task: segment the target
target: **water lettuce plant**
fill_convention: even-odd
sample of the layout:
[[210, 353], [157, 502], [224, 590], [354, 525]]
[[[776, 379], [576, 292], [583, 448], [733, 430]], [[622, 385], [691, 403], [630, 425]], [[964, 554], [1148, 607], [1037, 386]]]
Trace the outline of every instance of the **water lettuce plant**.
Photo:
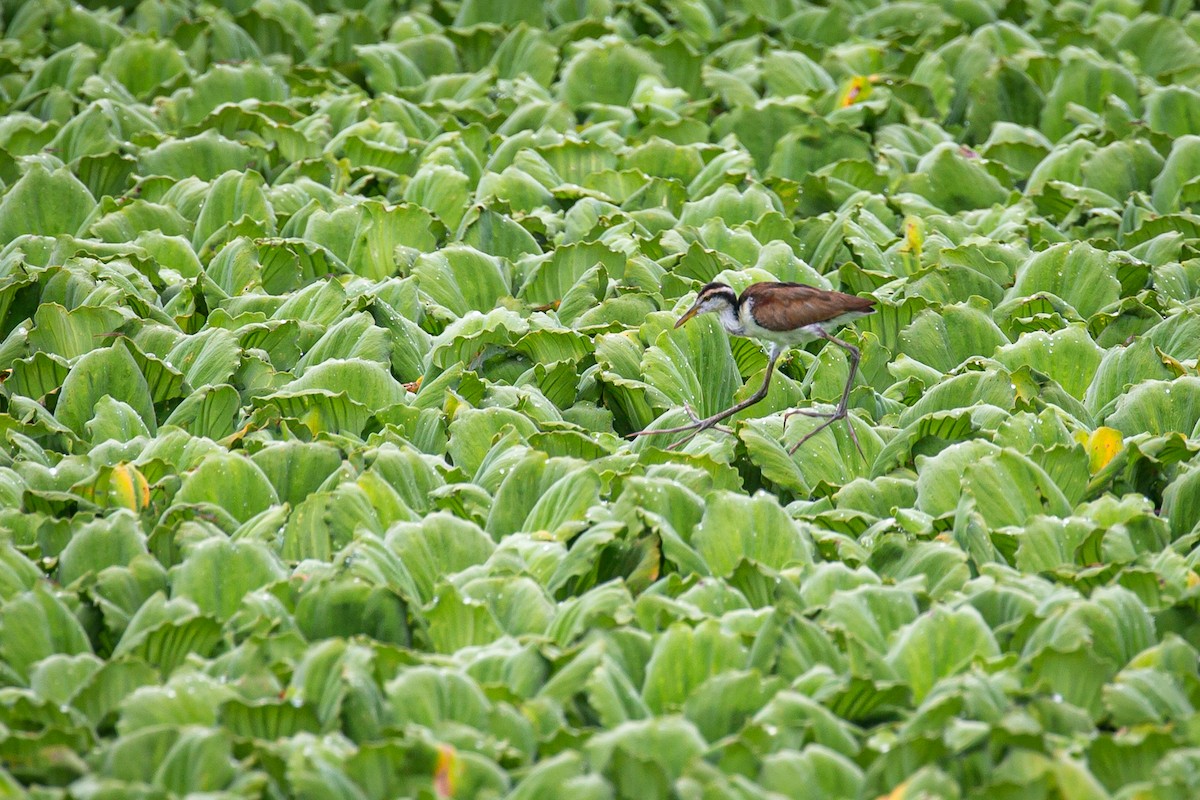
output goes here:
[[[710, 798], [1182, 800], [1200, 795], [1200, 352], [1200, 20], [1188, 2], [1107, 1], [497, 0], [47, 0], [0, 5], [0, 796], [42, 798]], [[841, 335], [863, 352], [849, 404], [861, 454], [841, 423], [788, 452], [818, 421], [781, 412], [838, 401], [850, 367], [840, 349], [811, 345], [782, 359], [766, 400], [676, 451], [630, 432], [728, 408], [760, 385], [767, 353], [705, 318], [673, 328], [701, 285], [716, 279], [735, 287], [781, 279], [875, 297], [878, 311]]]

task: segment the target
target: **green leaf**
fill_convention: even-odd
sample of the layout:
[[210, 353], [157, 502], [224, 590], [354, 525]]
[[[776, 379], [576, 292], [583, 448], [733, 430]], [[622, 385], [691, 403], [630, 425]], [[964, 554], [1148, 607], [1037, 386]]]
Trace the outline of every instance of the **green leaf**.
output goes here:
[[894, 646], [889, 650], [887, 661], [911, 687], [916, 701], [920, 702], [940, 680], [960, 672], [975, 662], [997, 656], [1000, 651], [991, 630], [976, 610], [968, 606], [957, 610], [937, 609], [921, 617], [898, 633]]
[[814, 787], [830, 796], [850, 797], [857, 796], [862, 790], [863, 778], [862, 771], [849, 759], [833, 750], [814, 744], [807, 747], [802, 751], [785, 751], [769, 754], [763, 760], [758, 780], [765, 790], [785, 793], [798, 786]]
[[428, 666], [415, 666], [402, 672], [387, 683], [385, 690], [398, 723], [420, 725], [432, 730], [439, 730], [445, 723], [458, 723], [479, 730], [486, 727], [491, 704], [477, 685], [469, 678], [456, 671]]
[[1197, 191], [1192, 176], [1192, 169], [1200, 159], [1200, 136], [1189, 135], [1178, 138], [1174, 141], [1162, 169], [1152, 183], [1152, 197], [1155, 208], [1164, 213], [1186, 209], [1197, 200]]
[[230, 332], [219, 328], [211, 328], [181, 340], [165, 354], [164, 360], [183, 374], [187, 386], [196, 389], [227, 383], [238, 365], [240, 353], [235, 336]]
[[[162, 753], [175, 745], [175, 736], [163, 733], [186, 726], [195, 726], [193, 730], [213, 730], [219, 705], [234, 696], [233, 689], [203, 675], [182, 673], [163, 685], [148, 686], [135, 692], [122, 703], [118, 723], [123, 738], [133, 744], [134, 758], [120, 758], [120, 748], [113, 754], [115, 763], [128, 770], [153, 773], [159, 770], [162, 763]], [[156, 758], [144, 758], [135, 742], [140, 740], [153, 742], [152, 752], [159, 754]]]
[[193, 82], [191, 86], [176, 92], [165, 110], [184, 125], [198, 123], [217, 107], [226, 103], [238, 103], [243, 100], [256, 99], [263, 102], [283, 101], [287, 94], [286, 80], [262, 63], [257, 63], [249, 58], [249, 53], [257, 49], [247, 37], [242, 36], [243, 42], [228, 41], [242, 35], [237, 25], [230, 24], [226, 26], [216, 25], [210, 35], [217, 39], [226, 38], [225, 52], [230, 54], [224, 59], [214, 55], [214, 61], [227, 60], [231, 63], [215, 63]]
[[1200, 66], [1200, 46], [1192, 39], [1179, 21], [1166, 17], [1155, 17], [1143, 16], [1131, 21], [1114, 43], [1115, 49], [1132, 52], [1137, 57], [1140, 68], [1151, 75], [1158, 76], [1189, 72]]
[[495, 548], [491, 538], [476, 526], [447, 514], [438, 512], [429, 516], [419, 523], [399, 523], [390, 530], [386, 539], [387, 544], [405, 566], [420, 594], [419, 599], [423, 602], [434, 600], [434, 588], [440, 577], [454, 574], [487, 560]]
[[1084, 187], [1097, 189], [1118, 201], [1137, 191], [1144, 191], [1163, 166], [1163, 158], [1145, 141], [1138, 140], [1127, 142], [1117, 142], [1099, 149], [1089, 157], [1082, 167]]
[[433, 340], [430, 361], [434, 367], [445, 369], [457, 364], [467, 364], [484, 354], [489, 346], [513, 344], [528, 331], [528, 323], [515, 313], [503, 308], [496, 308], [484, 314], [474, 311], [469, 312], [461, 319], [451, 324]]
[[227, 787], [237, 774], [236, 763], [232, 756], [232, 738], [227, 731], [192, 728], [181, 732], [179, 738], [157, 765], [153, 779], [154, 784], [169, 792], [180, 794], [220, 790]]
[[944, 143], [936, 146], [918, 162], [913, 173], [906, 183], [906, 189], [923, 197], [937, 208], [951, 214], [965, 210], [983, 208], [1006, 201], [1008, 193], [996, 178], [991, 175], [977, 159], [968, 157], [953, 143]]
[[715, 576], [729, 576], [744, 559], [775, 570], [812, 563], [812, 544], [806, 532], [789, 519], [786, 513], [770, 495], [761, 494], [749, 499], [726, 491], [707, 497], [703, 519], [691, 538], [691, 542]]
[[1200, 470], [1193, 468], [1182, 472], [1164, 489], [1162, 515], [1169, 519], [1173, 538], [1178, 538], [1192, 532], [1200, 523]]
[[939, 383], [927, 391], [914, 403], [902, 412], [898, 421], [900, 426], [909, 426], [926, 414], [951, 409], [964, 409], [983, 403], [1006, 409], [1012, 408], [1015, 401], [1015, 388], [1011, 381], [1011, 376], [1002, 369], [989, 369], [984, 371], [963, 371]]
[[170, 41], [156, 41], [144, 38], [133, 38], [125, 41], [110, 50], [107, 57], [100, 66], [100, 73], [112, 78], [124, 86], [135, 98], [148, 99], [157, 88], [188, 72], [188, 65], [183, 53]]
[[39, 305], [34, 315], [34, 326], [29, 335], [30, 345], [38, 350], [54, 354], [69, 360], [106, 345], [106, 337], [122, 325], [125, 318], [117, 309], [88, 306], [81, 306], [69, 311], [57, 303], [44, 303]]
[[74, 685], [72, 704], [82, 712], [94, 725], [116, 708], [118, 704], [139, 687], [151, 685], [157, 682], [157, 674], [148, 664], [138, 661], [110, 660], [88, 678]]
[[475, 475], [495, 445], [502, 443], [507, 450], [513, 443], [531, 435], [537, 430], [536, 425], [526, 417], [512, 410], [500, 408], [472, 409], [465, 408], [458, 411], [449, 427], [450, 438], [447, 449], [457, 466], [469, 475]]
[[1173, 376], [1156, 351], [1152, 340], [1142, 336], [1129, 345], [1110, 349], [1103, 357], [1084, 398], [1085, 405], [1090, 412], [1095, 414], [1108, 407], [1112, 401], [1122, 398], [1128, 388], [1144, 381], [1168, 380]]
[[1103, 61], [1096, 55], [1081, 50], [1072, 52], [1057, 71], [1041, 113], [1041, 130], [1054, 141], [1070, 132], [1076, 124], [1067, 112], [1071, 104], [1096, 112], [1100, 111], [1108, 98], [1114, 95], [1136, 111], [1139, 106], [1135, 78], [1127, 69], [1112, 62]]
[[626, 258], [603, 244], [590, 243], [574, 243], [555, 249], [553, 253], [524, 260], [522, 264], [525, 270], [525, 277], [519, 293], [521, 297], [531, 304], [544, 305], [563, 300], [571, 289], [588, 275], [599, 263], [607, 274], [623, 274]]
[[220, 248], [214, 239], [225, 226], [248, 217], [259, 225], [265, 235], [275, 234], [275, 213], [266, 196], [264, 178], [255, 171], [228, 171], [220, 175], [210, 185], [195, 223], [192, 236], [192, 247], [199, 252], [205, 246], [215, 250]]
[[1096, 590], [1090, 600], [1072, 600], [1059, 606], [1032, 632], [1023, 649], [1022, 658], [1033, 666], [1035, 680], [1061, 695], [1066, 701], [1095, 714], [1100, 710], [1102, 698], [1100, 688], [1135, 656], [1153, 643], [1153, 624], [1146, 610], [1131, 592], [1119, 587], [1111, 588], [1103, 587]]
[[695, 723], [704, 737], [709, 740], [720, 740], [723, 736], [737, 733], [746, 721], [766, 703], [777, 692], [777, 686], [763, 680], [757, 673], [737, 670], [717, 675], [701, 685], [685, 705], [685, 715]]
[[438, 590], [426, 615], [431, 643], [435, 652], [449, 654], [468, 647], [482, 646], [499, 638], [503, 632], [498, 622], [485, 602], [471, 598], [465, 598], [454, 586], [443, 586]]
[[461, 317], [471, 310], [485, 313], [495, 308], [499, 299], [511, 295], [511, 278], [503, 260], [462, 245], [442, 249], [436, 252], [418, 256], [411, 272], [417, 276], [422, 291], [439, 304]]
[[682, 774], [686, 767], [700, 758], [707, 747], [695, 727], [685, 719], [674, 716], [665, 716], [643, 721], [631, 721], [591, 737], [584, 748], [591, 767], [612, 780], [619, 796], [666, 797], [671, 783]]
[[90, 351], [77, 360], [64, 380], [55, 413], [57, 420], [81, 436], [85, 435], [85, 426], [91, 420], [100, 399], [107, 396], [126, 404], [143, 420], [152, 434], [157, 428], [151, 395], [145, 378], [127, 349], [120, 344], [109, 347]]
[[13, 394], [22, 395], [31, 399], [40, 401], [48, 395], [58, 391], [70, 371], [64, 359], [39, 352], [28, 359], [24, 359], [13, 362], [11, 376], [8, 382], [8, 389]]
[[259, 702], [251, 704], [243, 700], [232, 700], [222, 704], [219, 710], [219, 719], [234, 735], [269, 741], [292, 737], [301, 732], [318, 733], [320, 729], [320, 723], [311, 707], [303, 704], [272, 702]]
[[1170, 381], [1144, 381], [1133, 387], [1116, 401], [1115, 409], [1105, 420], [1105, 424], [1117, 429], [1125, 436], [1147, 433], [1157, 435], [1176, 432], [1191, 436], [1200, 421], [1200, 377], [1185, 377]]
[[463, 598], [485, 603], [502, 632], [516, 637], [543, 634], [555, 614], [555, 607], [547, 592], [530, 578], [520, 577], [475, 579], [463, 585]]
[[161, 176], [178, 180], [193, 176], [202, 181], [210, 181], [229, 171], [242, 172], [255, 158], [255, 149], [225, 137], [213, 130], [208, 130], [193, 137], [168, 140], [141, 154], [138, 161], [138, 170], [140, 174], [151, 176]]
[[644, 373], [650, 384], [676, 403], [689, 405], [703, 418], [733, 406], [734, 393], [740, 386], [740, 376], [731, 352], [728, 338], [717, 322], [709, 318], [702, 318], [681, 328], [664, 331], [656, 339], [654, 345], [647, 349], [643, 357]]
[[0, 650], [8, 666], [23, 679], [29, 675], [32, 666], [43, 659], [55, 654], [71, 655], [91, 652], [91, 647], [83, 627], [62, 602], [44, 583], [38, 583], [33, 589], [18, 595], [7, 601], [0, 616]]
[[58, 579], [61, 584], [69, 586], [77, 580], [110, 566], [127, 566], [137, 555], [146, 553], [146, 538], [133, 514], [124, 510], [104, 519], [98, 519], [79, 527], [59, 556]]
[[1034, 514], [1047, 513], [1057, 516], [1067, 516], [1072, 508], [1065, 495], [1049, 475], [1031, 460], [1010, 450], [1004, 450], [992, 455], [986, 456], [967, 468], [963, 488], [972, 494], [983, 517], [991, 526], [1022, 525]]
[[1186, 86], [1171, 85], [1158, 88], [1145, 97], [1147, 125], [1154, 131], [1166, 134], [1175, 139], [1182, 138], [1197, 129], [1191, 122], [1200, 118], [1200, 93]]
[[545, 491], [533, 506], [520, 529], [529, 532], [546, 531], [559, 540], [581, 525], [589, 510], [600, 501], [600, 479], [592, 469], [581, 468], [559, 479]]
[[1018, 269], [1015, 283], [1009, 294], [1010, 297], [1031, 296], [1040, 292], [1049, 293], [1066, 301], [1082, 316], [1086, 318], [1102, 308], [1117, 301], [1120, 295], [1120, 283], [1117, 277], [1117, 259], [1114, 255], [1103, 252], [1086, 243], [1055, 245], [1033, 256]]
[[674, 625], [661, 635], [647, 664], [643, 696], [648, 708], [656, 714], [665, 714], [681, 708], [695, 689], [711, 677], [744, 665], [747, 653], [734, 636], [723, 630], [715, 620], [708, 620], [694, 630], [684, 625]]
[[404, 199], [430, 211], [449, 229], [456, 229], [462, 220], [469, 202], [471, 190], [470, 179], [466, 174], [451, 165], [443, 164], [426, 164], [419, 169], [405, 189]]
[[19, 180], [6, 190], [0, 202], [0, 240], [8, 242], [21, 235], [30, 234], [53, 236], [61, 234], [74, 235], [82, 229], [96, 207], [96, 202], [87, 187], [66, 169], [49, 170], [40, 162], [34, 162]]
[[184, 561], [169, 572], [173, 595], [191, 599], [201, 611], [221, 620], [226, 619], [236, 612], [246, 594], [283, 578], [286, 574], [275, 556], [260, 543], [247, 541], [231, 542], [218, 537], [204, 540], [187, 551]]
[[264, 473], [249, 459], [230, 453], [209, 455], [200, 462], [199, 466], [185, 477], [175, 498], [176, 503], [189, 503], [210, 504], [223, 509], [240, 522], [244, 522], [279, 501], [274, 489]]
[[1058, 383], [1073, 397], [1082, 400], [1103, 357], [1104, 351], [1090, 339], [1083, 325], [1072, 325], [1054, 332], [1034, 331], [1021, 336], [1015, 343], [998, 348], [993, 357], [1012, 372], [1023, 366], [1029, 366], [1047, 375]]
[[360, 358], [342, 359], [333, 358], [321, 362], [305, 372], [303, 376], [280, 387], [278, 391], [266, 397], [269, 399], [281, 399], [315, 392], [319, 392], [331, 397], [342, 397], [363, 411], [367, 409], [384, 409], [404, 402], [406, 398], [405, 389], [391, 375], [385, 366], [375, 361], [366, 361]]
[[341, 457], [337, 449], [325, 444], [293, 441], [272, 444], [253, 454], [251, 460], [271, 483], [280, 501], [295, 506], [310, 494], [316, 491], [341, 463]]
[[405, 604], [396, 594], [382, 587], [374, 587], [358, 579], [327, 577], [321, 580], [312, 580], [304, 587], [296, 604], [295, 617], [296, 625], [305, 638], [313, 640], [335, 637], [347, 638], [361, 635], [386, 643], [402, 646], [411, 646], [412, 637], [407, 622]]
[[22, 592], [32, 590], [42, 577], [41, 571], [28, 559], [20, 553], [9, 543], [4, 543], [0, 548], [0, 596], [7, 600]]
[[230, 385], [209, 387], [195, 391], [179, 404], [163, 424], [164, 427], [175, 426], [183, 429], [196, 436], [206, 437], [214, 440], [226, 437], [235, 430], [237, 413], [241, 407], [241, 400], [236, 389]]
[[775, 695], [752, 720], [758, 735], [782, 735], [788, 749], [796, 751], [813, 742], [845, 756], [854, 756], [860, 749], [854, 727], [813, 699], [796, 691], [784, 690]]
[[542, 250], [534, 236], [510, 217], [498, 212], [473, 206], [468, 211], [460, 225], [459, 236], [464, 244], [488, 254], [515, 261], [527, 255], [539, 255]]
[[[583, 527], [577, 524], [599, 496], [600, 481], [594, 471], [568, 459], [548, 459], [540, 453], [531, 453], [507, 470], [503, 467], [496, 468], [499, 475], [507, 474], [497, 488], [486, 528], [496, 538], [520, 531], [527, 532], [543, 531], [552, 535], [559, 531], [564, 537]], [[484, 464], [476, 477], [481, 480], [484, 469], [494, 468], [492, 464]]]
[[1008, 344], [1008, 340], [992, 320], [989, 307], [985, 304], [975, 301], [942, 307], [936, 311], [929, 309], [922, 312], [900, 332], [901, 351], [920, 361], [941, 371], [948, 372], [973, 355], [990, 356], [998, 349]]
[[563, 99], [574, 108], [589, 103], [598, 103], [617, 106], [627, 105], [634, 90], [638, 76], [647, 74], [662, 77], [662, 68], [649, 55], [614, 35], [601, 38], [578, 43], [576, 52], [563, 67], [561, 83]]

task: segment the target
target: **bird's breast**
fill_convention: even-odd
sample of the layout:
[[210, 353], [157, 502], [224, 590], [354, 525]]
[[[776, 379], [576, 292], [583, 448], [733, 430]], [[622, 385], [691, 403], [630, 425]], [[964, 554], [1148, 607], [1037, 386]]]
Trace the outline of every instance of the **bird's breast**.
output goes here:
[[740, 321], [744, 332], [740, 335], [747, 336], [770, 342], [791, 346], [805, 343], [820, 337], [820, 330], [818, 326], [812, 325], [789, 330], [772, 330], [758, 325], [753, 318], [753, 314], [743, 313]]

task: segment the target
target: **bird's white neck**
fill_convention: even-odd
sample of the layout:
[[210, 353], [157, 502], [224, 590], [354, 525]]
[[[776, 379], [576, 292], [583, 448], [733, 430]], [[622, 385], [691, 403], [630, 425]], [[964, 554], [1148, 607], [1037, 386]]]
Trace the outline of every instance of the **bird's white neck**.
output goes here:
[[737, 308], [729, 305], [722, 305], [718, 312], [719, 319], [722, 325], [727, 332], [734, 335], [745, 335], [745, 327], [739, 317]]

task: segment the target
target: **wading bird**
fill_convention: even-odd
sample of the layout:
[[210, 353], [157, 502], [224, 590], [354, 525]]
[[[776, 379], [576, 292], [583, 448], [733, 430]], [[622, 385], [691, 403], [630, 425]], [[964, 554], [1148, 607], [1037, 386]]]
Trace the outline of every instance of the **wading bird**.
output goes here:
[[[874, 313], [875, 300], [790, 282], [762, 282], [749, 285], [740, 296], [728, 285], [714, 281], [701, 289], [694, 304], [674, 325], [677, 329], [699, 313], [716, 313], [723, 327], [729, 334], [756, 338], [770, 343], [768, 364], [762, 385], [753, 395], [729, 408], [703, 419], [685, 406], [693, 423], [673, 428], [637, 431], [630, 437], [690, 432], [687, 436], [671, 445], [676, 448], [704, 430], [714, 428], [731, 433], [717, 423], [765, 399], [777, 359], [787, 348], [819, 339], [824, 339], [846, 350], [849, 356], [850, 372], [840, 400], [833, 413], [796, 409], [784, 413], [784, 430], [788, 418], [794, 414], [824, 418], [824, 422], [808, 433], [788, 450], [793, 453], [808, 440], [838, 420], [847, 418], [848, 399], [860, 359], [859, 349], [832, 335], [831, 331], [857, 318]], [[846, 423], [857, 449], [862, 452], [852, 425]]]

